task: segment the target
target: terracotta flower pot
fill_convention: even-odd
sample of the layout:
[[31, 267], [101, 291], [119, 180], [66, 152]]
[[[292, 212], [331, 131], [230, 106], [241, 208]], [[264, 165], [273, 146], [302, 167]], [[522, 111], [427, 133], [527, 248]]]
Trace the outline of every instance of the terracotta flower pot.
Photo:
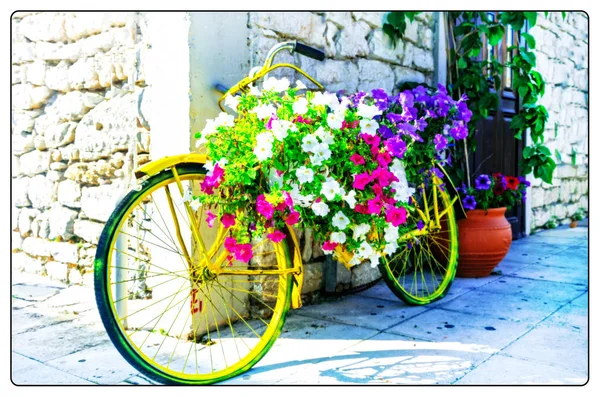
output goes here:
[[458, 221], [459, 241], [459, 256], [456, 276], [461, 277], [484, 277], [489, 276], [494, 267], [505, 257], [509, 250], [512, 240], [511, 226], [505, 217], [506, 207], [483, 210], [472, 210], [467, 212], [467, 218]]

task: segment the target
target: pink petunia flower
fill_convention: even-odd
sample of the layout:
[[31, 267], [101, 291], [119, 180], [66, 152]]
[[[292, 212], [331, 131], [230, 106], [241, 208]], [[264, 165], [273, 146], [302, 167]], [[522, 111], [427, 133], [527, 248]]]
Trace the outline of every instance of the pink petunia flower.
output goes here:
[[235, 225], [236, 224], [235, 215], [231, 214], [224, 214], [221, 219], [221, 221], [225, 228], [228, 228]]
[[373, 146], [379, 146], [380, 140], [381, 140], [379, 136], [377, 135], [361, 134], [360, 136], [368, 145]]
[[382, 153], [378, 153], [378, 154], [376, 158], [377, 163], [382, 167], [387, 167], [392, 160], [391, 155], [386, 151]]
[[274, 214], [274, 209], [272, 205], [266, 201], [264, 194], [262, 194], [257, 197], [256, 208], [258, 213], [264, 216], [267, 220], [272, 218]]
[[403, 207], [398, 208], [394, 207], [390, 207], [386, 212], [386, 222], [390, 223], [395, 227], [396, 227], [406, 222], [406, 214], [407, 216], [406, 209]]
[[269, 233], [267, 236], [270, 240], [276, 243], [277, 243], [281, 241], [285, 238], [285, 234], [278, 230], [275, 230], [273, 233]]
[[216, 216], [216, 215], [211, 212], [209, 209], [207, 212], [207, 216], [206, 221], [209, 227], [211, 228], [213, 227]]
[[247, 263], [253, 257], [252, 246], [251, 244], [241, 244], [237, 245], [236, 250], [234, 254], [236, 260]]
[[369, 172], [365, 172], [363, 173], [354, 175], [353, 189], [354, 188], [360, 190], [364, 190], [365, 186], [372, 181], [373, 177], [367, 173]]
[[360, 165], [365, 164], [365, 162], [364, 157], [360, 155], [357, 152], [350, 157], [350, 161], [351, 161], [356, 165]]
[[367, 205], [367, 210], [369, 214], [380, 214], [381, 211], [384, 203], [381, 199], [380, 197], [375, 197], [374, 199], [368, 200]]
[[373, 192], [377, 195], [375, 196], [379, 196], [383, 194], [383, 190], [381, 186], [377, 183], [374, 183], [372, 187]]
[[354, 209], [355, 211], [356, 212], [364, 214], [368, 214], [368, 210], [366, 205], [360, 204], [356, 204]]
[[322, 246], [323, 251], [332, 251], [336, 248], [338, 244], [337, 242], [329, 241], [325, 241]]
[[225, 240], [224, 245], [226, 249], [230, 252], [234, 253], [236, 251], [237, 241], [235, 238], [231, 237], [227, 237]]
[[285, 220], [285, 222], [286, 224], [291, 226], [296, 224], [298, 223], [300, 219], [299, 214], [300, 216], [299, 212], [295, 211], [292, 211]]

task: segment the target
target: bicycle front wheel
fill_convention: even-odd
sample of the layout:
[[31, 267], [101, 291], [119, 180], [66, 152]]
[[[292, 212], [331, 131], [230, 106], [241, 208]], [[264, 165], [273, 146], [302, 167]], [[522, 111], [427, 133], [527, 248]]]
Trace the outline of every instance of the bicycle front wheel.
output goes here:
[[412, 197], [413, 203], [421, 212], [415, 211], [409, 214], [407, 221], [411, 226], [414, 237], [410, 237], [410, 232], [398, 242], [400, 248], [393, 256], [383, 258], [379, 265], [382, 276], [388, 286], [396, 296], [409, 305], [424, 305], [440, 299], [446, 294], [451, 285], [455, 275], [458, 255], [458, 232], [454, 215], [453, 204], [446, 190], [441, 183], [420, 187]]
[[[263, 357], [278, 337], [291, 302], [292, 274], [281, 270], [292, 268], [286, 241], [274, 244], [267, 240], [253, 242], [254, 258], [247, 263], [230, 260], [223, 246], [226, 234], [219, 221], [211, 228], [207, 226], [207, 212], [201, 207], [194, 211], [187, 208], [181, 191], [198, 195], [205, 174], [200, 165], [178, 165], [179, 183], [171, 170], [166, 170], [144, 181], [139, 190], [130, 192], [112, 214], [101, 235], [95, 261], [95, 287], [96, 299], [103, 323], [113, 343], [128, 362], [142, 373], [159, 382], [170, 384], [208, 384], [222, 381], [245, 372]], [[211, 262], [222, 262], [223, 273], [211, 271], [205, 265], [207, 256]], [[192, 231], [192, 215], [199, 226], [201, 244], [197, 244]]]

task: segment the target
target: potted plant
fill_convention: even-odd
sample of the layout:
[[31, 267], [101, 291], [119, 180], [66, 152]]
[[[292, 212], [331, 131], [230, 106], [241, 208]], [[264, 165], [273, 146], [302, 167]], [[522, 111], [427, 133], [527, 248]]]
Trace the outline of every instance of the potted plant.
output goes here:
[[571, 218], [571, 220], [570, 227], [573, 228], [577, 227], [578, 221], [579, 221], [583, 220], [585, 216], [585, 209], [580, 207]]
[[521, 176], [505, 176], [499, 173], [491, 175], [482, 174], [476, 177], [473, 186], [467, 188], [464, 184], [457, 189], [461, 197], [462, 204], [465, 209], [467, 217], [458, 221], [459, 237], [459, 254], [457, 272], [458, 277], [487, 277], [495, 267], [508, 253], [512, 240], [511, 227], [505, 216], [506, 210], [526, 199], [526, 187], [531, 184]]

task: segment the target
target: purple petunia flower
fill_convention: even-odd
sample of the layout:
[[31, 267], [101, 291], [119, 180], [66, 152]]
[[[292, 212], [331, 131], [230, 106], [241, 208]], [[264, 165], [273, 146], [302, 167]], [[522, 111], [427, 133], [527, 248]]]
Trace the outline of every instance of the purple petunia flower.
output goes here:
[[391, 129], [385, 125], [381, 124], [377, 130], [381, 136], [385, 139], [391, 138], [394, 135]]
[[406, 144], [399, 136], [395, 136], [390, 138], [385, 141], [385, 147], [389, 150], [391, 155], [396, 156], [394, 157], [402, 158], [406, 150]]
[[475, 210], [477, 204], [475, 199], [473, 196], [467, 195], [462, 201], [462, 203], [465, 209], [471, 210]]
[[422, 220], [418, 220], [420, 221], [417, 224], [417, 228], [418, 230], [422, 230], [423, 229], [425, 225], [423, 221]]
[[439, 151], [442, 150], [444, 150], [446, 148], [448, 143], [447, 138], [440, 134], [436, 134], [433, 141], [435, 146], [435, 149]]
[[530, 182], [526, 180], [527, 179], [521, 176], [518, 177], [520, 183], [525, 184], [527, 188], [528, 187], [532, 185], [531, 184]]
[[387, 115], [386, 113], [386, 118], [392, 123], [398, 123], [403, 121], [402, 115], [393, 113], [388, 113]]
[[413, 93], [409, 90], [407, 90], [399, 94], [398, 101], [402, 106], [403, 107], [413, 107], [414, 103], [414, 97]]
[[416, 128], [414, 125], [407, 123], [402, 123], [397, 125], [398, 129], [399, 132], [405, 135], [408, 135], [418, 142], [423, 142], [423, 140], [420, 135], [416, 132]]
[[464, 123], [460, 121], [458, 122], [454, 121], [454, 125], [450, 130], [450, 135], [456, 140], [460, 140], [466, 138], [468, 135], [468, 130]]
[[428, 124], [424, 119], [425, 118], [421, 118], [417, 120], [416, 121], [416, 127], [418, 131], [424, 131]]
[[485, 174], [480, 174], [475, 180], [475, 188], [478, 190], [489, 190], [491, 186], [491, 180], [489, 176]]
[[421, 86], [416, 86], [412, 91], [412, 92], [414, 96], [414, 101], [417, 102], [425, 102], [430, 98], [425, 87]]
[[461, 186], [456, 187], [457, 193], [465, 195], [467, 192], [467, 188], [464, 182], [460, 185]]
[[443, 179], [444, 177], [444, 176], [441, 170], [440, 170], [436, 167], [432, 167], [430, 170], [431, 174], [436, 176], [440, 179]]
[[385, 90], [381, 89], [373, 89], [372, 92], [372, 96], [375, 100], [375, 104], [378, 108], [380, 110], [387, 110], [389, 106], [389, 98]]
[[459, 120], [461, 120], [466, 123], [470, 122], [472, 115], [472, 113], [468, 108], [465, 102], [460, 102], [457, 104], [458, 116]]
[[426, 117], [434, 119], [438, 117], [436, 113], [433, 111], [429, 109], [425, 109], [425, 117]]

